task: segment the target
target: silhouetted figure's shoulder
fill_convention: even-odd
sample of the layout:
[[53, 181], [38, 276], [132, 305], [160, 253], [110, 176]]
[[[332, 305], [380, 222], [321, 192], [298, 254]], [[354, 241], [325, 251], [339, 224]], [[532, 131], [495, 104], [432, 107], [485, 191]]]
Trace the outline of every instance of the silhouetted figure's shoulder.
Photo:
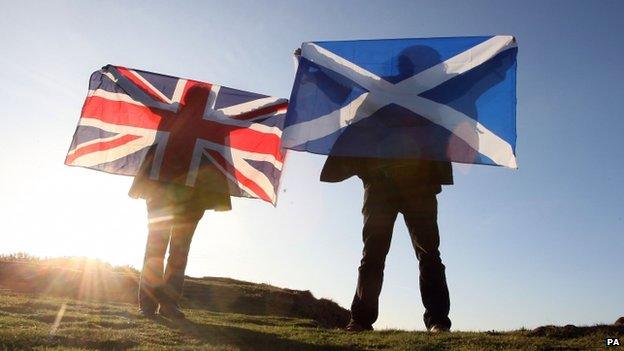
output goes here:
[[449, 185], [453, 184], [452, 166], [450, 162], [444, 161], [417, 160], [409, 159], [390, 159], [368, 158], [336, 156], [328, 156], [321, 173], [320, 180], [324, 182], [339, 182], [349, 178], [355, 175], [366, 181], [382, 177], [399, 180], [410, 180], [421, 184], [442, 185]]

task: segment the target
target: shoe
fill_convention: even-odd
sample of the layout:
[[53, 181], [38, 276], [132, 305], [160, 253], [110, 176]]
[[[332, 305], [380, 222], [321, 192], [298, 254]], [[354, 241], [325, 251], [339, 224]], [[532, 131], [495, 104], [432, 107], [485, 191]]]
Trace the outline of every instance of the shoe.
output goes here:
[[346, 331], [356, 333], [366, 331], [372, 331], [373, 327], [371, 326], [367, 326], [360, 324], [353, 320], [352, 319], [346, 327]]
[[159, 314], [164, 317], [171, 320], [178, 320], [185, 319], [185, 314], [180, 310], [178, 306], [171, 304], [163, 304], [165, 305], [161, 305], [159, 310]]
[[448, 327], [436, 324], [434, 325], [432, 325], [428, 330], [429, 332], [434, 333], [440, 333], [449, 332], [450, 330], [450, 328]]
[[152, 319], [156, 317], [156, 315], [155, 310], [143, 308], [140, 308], [138, 312], [139, 316], [143, 317], [144, 318]]

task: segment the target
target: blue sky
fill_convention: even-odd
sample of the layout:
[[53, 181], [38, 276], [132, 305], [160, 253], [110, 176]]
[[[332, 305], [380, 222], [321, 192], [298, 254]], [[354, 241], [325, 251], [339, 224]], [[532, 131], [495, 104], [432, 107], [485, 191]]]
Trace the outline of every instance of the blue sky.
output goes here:
[[[102, 258], [117, 264], [141, 265], [146, 235], [145, 204], [126, 195], [132, 179], [62, 165], [86, 93], [89, 73], [108, 63], [202, 80], [275, 96], [289, 97], [294, 71], [291, 52], [304, 41], [351, 39], [512, 34], [518, 39], [518, 170], [459, 165], [454, 168], [456, 185], [445, 188], [439, 198], [441, 246], [451, 292], [451, 318], [456, 329], [475, 330], [510, 329], [551, 324], [582, 324], [609, 323], [624, 314], [622, 302], [624, 253], [624, 189], [620, 184], [624, 174], [624, 119], [619, 105], [624, 99], [622, 58], [624, 54], [621, 18], [624, 1], [377, 1], [353, 1], [101, 2], [12, 2], [0, 0], [0, 48], [0, 84], [2, 128], [0, 132], [0, 194], [1, 252], [25, 251], [42, 256], [79, 255]], [[354, 291], [360, 248], [362, 184], [356, 178], [339, 184], [324, 184], [317, 181], [324, 157], [292, 152], [287, 158], [278, 208], [253, 200], [234, 200], [231, 213], [206, 213], [195, 234], [187, 273], [196, 276], [224, 276], [311, 291], [318, 297], [328, 297], [348, 308]], [[402, 218], [398, 219], [388, 260], [377, 328], [423, 329], [417, 265]]]

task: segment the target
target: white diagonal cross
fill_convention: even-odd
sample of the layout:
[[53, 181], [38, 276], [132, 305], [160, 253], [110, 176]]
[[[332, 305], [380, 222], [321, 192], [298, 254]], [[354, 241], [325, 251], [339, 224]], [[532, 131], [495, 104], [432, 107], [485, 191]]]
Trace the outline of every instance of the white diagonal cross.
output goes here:
[[516, 46], [513, 36], [495, 36], [449, 59], [398, 83], [393, 84], [353, 63], [313, 43], [305, 43], [302, 47], [302, 57], [342, 75], [368, 90], [350, 103], [340, 109], [315, 119], [290, 126], [284, 130], [282, 142], [285, 147], [292, 147], [327, 136], [353, 123], [369, 117], [379, 109], [391, 103], [402, 106], [440, 126], [450, 131], [480, 153], [490, 158], [497, 164], [513, 168], [517, 167], [516, 162], [511, 145], [488, 129], [477, 121], [450, 107], [418, 96], [421, 93], [431, 89], [458, 75], [463, 73], [483, 63], [503, 51]]

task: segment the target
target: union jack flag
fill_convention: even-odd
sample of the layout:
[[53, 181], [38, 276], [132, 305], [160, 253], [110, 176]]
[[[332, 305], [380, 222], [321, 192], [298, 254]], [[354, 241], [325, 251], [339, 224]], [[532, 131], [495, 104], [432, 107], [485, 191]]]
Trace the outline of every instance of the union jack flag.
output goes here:
[[288, 100], [234, 89], [209, 83], [174, 77], [117, 66], [108, 65], [93, 73], [90, 79], [89, 90], [65, 164], [90, 168], [116, 174], [137, 175], [148, 151], [153, 149], [153, 160], [148, 176], [155, 180], [182, 183], [188, 186], [195, 186], [199, 168], [208, 161], [228, 178], [230, 194], [234, 196], [259, 198], [275, 205], [285, 152], [279, 147]]

